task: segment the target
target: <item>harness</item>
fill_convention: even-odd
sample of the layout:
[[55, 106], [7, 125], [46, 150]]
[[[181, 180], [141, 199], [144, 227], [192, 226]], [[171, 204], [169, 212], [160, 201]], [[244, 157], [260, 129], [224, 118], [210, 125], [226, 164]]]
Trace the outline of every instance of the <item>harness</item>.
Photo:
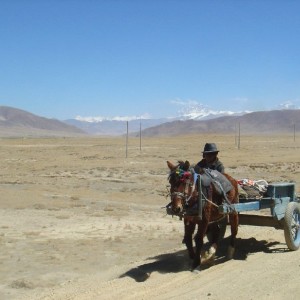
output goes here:
[[232, 185], [226, 177], [221, 173], [215, 170], [208, 169], [204, 169], [204, 173], [212, 179], [212, 183], [220, 190], [220, 193], [228, 206], [230, 211], [232, 212], [236, 212], [235, 206], [230, 202], [227, 196], [227, 192], [229, 192], [233, 187]]
[[[236, 212], [234, 205], [231, 204], [226, 194], [228, 192], [233, 188], [232, 184], [229, 181], [224, 175], [217, 171], [209, 169], [204, 169], [204, 174], [202, 175], [195, 172], [194, 169], [190, 169], [190, 171], [185, 171], [181, 169], [177, 169], [176, 173], [185, 184], [184, 191], [180, 192], [175, 191], [170, 194], [171, 198], [175, 196], [182, 199], [184, 202], [184, 211], [180, 213], [180, 217], [191, 214], [191, 215], [195, 215], [195, 211], [197, 208], [197, 212], [200, 219], [202, 219], [202, 212], [205, 205], [202, 203], [209, 203], [218, 209], [218, 205], [209, 199], [208, 198], [208, 194], [205, 193], [206, 188], [210, 187], [210, 184], [213, 184], [218, 192], [222, 197], [226, 204], [229, 208], [231, 212]], [[196, 189], [196, 185], [198, 182], [198, 198], [195, 207], [188, 209], [190, 200], [195, 197], [194, 193]], [[191, 186], [191, 177], [193, 178]]]

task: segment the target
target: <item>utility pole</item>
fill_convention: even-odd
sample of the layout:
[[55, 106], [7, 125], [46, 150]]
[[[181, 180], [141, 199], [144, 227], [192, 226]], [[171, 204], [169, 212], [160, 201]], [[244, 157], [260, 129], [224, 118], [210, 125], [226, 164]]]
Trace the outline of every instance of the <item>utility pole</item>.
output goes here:
[[126, 159], [128, 155], [128, 120], [127, 123], [127, 127], [126, 140]]
[[141, 122], [141, 118], [140, 120], [140, 150], [141, 152], [142, 139], [141, 128], [142, 130]]

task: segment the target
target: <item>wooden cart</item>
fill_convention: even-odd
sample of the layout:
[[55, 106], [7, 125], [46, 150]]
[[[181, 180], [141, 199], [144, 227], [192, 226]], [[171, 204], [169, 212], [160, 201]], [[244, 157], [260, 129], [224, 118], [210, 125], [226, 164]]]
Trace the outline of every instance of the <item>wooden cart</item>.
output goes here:
[[[269, 185], [264, 197], [259, 199], [240, 199], [240, 203], [231, 205], [231, 207], [226, 203], [220, 206], [219, 207], [219, 211], [225, 214], [231, 213], [232, 209], [239, 213], [239, 224], [245, 225], [264, 226], [273, 227], [277, 229], [283, 229], [286, 243], [290, 250], [298, 250], [300, 246], [300, 204], [295, 192], [295, 183], [274, 183]], [[249, 214], [249, 212], [262, 210], [263, 209], [270, 209], [270, 214], [268, 215]]]

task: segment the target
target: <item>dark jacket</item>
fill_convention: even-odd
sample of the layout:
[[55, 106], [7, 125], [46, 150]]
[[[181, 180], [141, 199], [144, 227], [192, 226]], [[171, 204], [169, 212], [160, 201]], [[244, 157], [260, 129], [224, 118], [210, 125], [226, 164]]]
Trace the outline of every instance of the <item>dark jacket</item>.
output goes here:
[[206, 160], [204, 158], [196, 164], [194, 168], [196, 173], [199, 173], [199, 169], [202, 168], [208, 168], [210, 169], [219, 171], [220, 173], [224, 173], [225, 170], [224, 167], [223, 163], [217, 158], [216, 159], [212, 164], [208, 164]]

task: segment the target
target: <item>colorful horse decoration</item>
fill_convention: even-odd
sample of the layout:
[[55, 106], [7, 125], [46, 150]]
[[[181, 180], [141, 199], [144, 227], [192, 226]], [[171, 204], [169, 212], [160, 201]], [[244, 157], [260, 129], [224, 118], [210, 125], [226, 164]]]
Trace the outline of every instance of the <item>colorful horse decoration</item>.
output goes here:
[[[213, 259], [216, 251], [220, 233], [220, 229], [217, 222], [224, 218], [228, 216], [218, 212], [218, 206], [225, 202], [231, 210], [229, 214], [229, 221], [231, 228], [230, 244], [228, 250], [227, 259], [233, 258], [236, 237], [238, 230], [238, 215], [231, 204], [239, 202], [237, 181], [227, 174], [222, 174], [214, 170], [204, 169], [200, 170], [200, 174], [195, 173], [194, 169], [190, 167], [189, 161], [179, 161], [177, 165], [167, 161], [170, 172], [169, 177], [171, 202], [166, 208], [168, 213], [176, 215], [184, 219], [184, 242], [187, 248], [189, 256], [192, 260], [192, 270], [200, 270], [201, 260], [201, 253], [204, 242], [204, 238], [207, 232], [208, 228], [211, 232], [211, 246], [209, 252]], [[193, 244], [193, 235], [197, 226], [198, 225], [197, 231], [194, 238], [195, 244], [195, 250]]]

